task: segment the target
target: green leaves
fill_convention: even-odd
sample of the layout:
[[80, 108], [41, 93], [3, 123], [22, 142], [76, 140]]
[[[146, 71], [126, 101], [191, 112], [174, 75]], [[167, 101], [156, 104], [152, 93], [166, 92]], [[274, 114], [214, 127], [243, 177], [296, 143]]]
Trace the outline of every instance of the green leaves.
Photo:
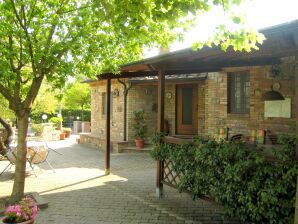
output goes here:
[[76, 82], [67, 89], [66, 90], [64, 94], [63, 101], [65, 108], [72, 109], [79, 109], [83, 110], [89, 108], [90, 108], [91, 101], [90, 90], [87, 86], [87, 84], [83, 84], [79, 82]]
[[[39, 86], [44, 77], [55, 86], [63, 86], [67, 76], [74, 76], [82, 74], [88, 77], [93, 77], [107, 70], [118, 72], [119, 65], [140, 59], [143, 52], [144, 47], [167, 46], [176, 39], [181, 39], [182, 33], [193, 25], [197, 15], [200, 15], [221, 4], [227, 12], [233, 4], [239, 4], [241, 0], [208, 1], [204, 0], [177, 0], [162, 1], [152, 0], [140, 1], [132, 0], [124, 1], [92, 0], [80, 1], [71, 0], [67, 1], [49, 0], [41, 1], [29, 0], [23, 1], [15, 0], [3, 2], [0, 6], [0, 83], [3, 83], [2, 89], [12, 89], [16, 92], [12, 94], [16, 102], [23, 102], [26, 97], [28, 98], [27, 107], [31, 106], [37, 94], [36, 87]], [[206, 42], [207, 46], [222, 44], [224, 50], [231, 45], [237, 50], [253, 48], [262, 39], [257, 33], [250, 30], [234, 33], [222, 26], [219, 30], [217, 37]], [[233, 22], [242, 24], [242, 18], [234, 16]], [[194, 48], [200, 48], [206, 43], [197, 43]], [[37, 81], [34, 77], [42, 77]]]
[[146, 122], [145, 115], [145, 111], [143, 110], [139, 110], [141, 111], [134, 111], [134, 118], [133, 129], [134, 127], [135, 134], [134, 134], [136, 139], [140, 139], [144, 140], [144, 139], [146, 135], [148, 126]]
[[154, 159], [161, 160], [171, 160], [174, 165], [174, 171], [180, 174], [179, 192], [186, 190], [191, 191], [193, 199], [206, 195], [213, 197], [216, 201], [221, 203], [225, 209], [226, 215], [237, 217], [244, 222], [253, 223], [292, 223], [294, 214], [295, 193], [296, 187], [296, 181], [298, 170], [298, 163], [294, 160], [293, 153], [295, 150], [296, 139], [292, 136], [285, 136], [281, 138], [283, 150], [279, 152], [282, 160], [275, 163], [269, 162], [262, 156], [257, 154], [255, 150], [240, 143], [227, 143], [197, 138], [194, 144], [178, 145], [164, 143], [156, 144], [151, 154]]

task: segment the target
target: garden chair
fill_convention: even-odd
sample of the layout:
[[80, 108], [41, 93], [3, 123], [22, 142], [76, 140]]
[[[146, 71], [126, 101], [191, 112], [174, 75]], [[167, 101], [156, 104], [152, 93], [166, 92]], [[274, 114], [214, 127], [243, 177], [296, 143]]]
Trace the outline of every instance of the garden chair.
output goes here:
[[31, 164], [37, 165], [42, 163], [45, 162], [46, 162], [53, 172], [55, 173], [55, 171], [51, 164], [48, 160], [47, 158], [49, 153], [52, 151], [60, 155], [62, 155], [61, 153], [54, 149], [50, 147], [47, 141], [41, 141], [37, 142], [31, 142], [28, 147], [28, 151], [27, 153]]
[[[2, 156], [5, 157], [9, 162], [9, 163], [3, 170], [0, 174], [0, 177], [5, 171], [9, 171], [14, 164], [15, 166], [16, 160], [16, 156], [15, 152], [16, 148], [10, 147], [10, 148], [5, 155]], [[34, 167], [33, 167], [31, 162], [27, 156], [26, 161], [27, 162], [28, 162], [35, 176], [36, 176], [35, 172], [34, 171]]]

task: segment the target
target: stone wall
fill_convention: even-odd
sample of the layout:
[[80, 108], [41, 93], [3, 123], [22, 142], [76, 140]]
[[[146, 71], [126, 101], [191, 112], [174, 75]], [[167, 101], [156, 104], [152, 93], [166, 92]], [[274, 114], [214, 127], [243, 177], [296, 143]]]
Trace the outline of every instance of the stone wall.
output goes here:
[[[134, 137], [133, 128], [133, 111], [143, 109], [146, 111], [146, 118], [148, 126], [147, 141], [148, 142], [151, 135], [156, 131], [157, 127], [157, 97], [158, 99], [157, 85], [152, 84], [150, 85], [140, 84], [136, 84], [131, 90], [129, 94], [128, 113], [128, 128], [129, 126], [128, 135], [128, 140], [133, 141]], [[165, 119], [169, 122], [170, 130], [170, 135], [176, 135], [176, 119], [175, 115], [176, 111], [175, 107], [176, 105], [176, 83], [168, 83], [165, 87]], [[204, 120], [205, 116], [204, 110], [205, 112], [204, 82], [198, 82], [198, 133], [202, 133], [204, 130], [205, 124]]]
[[205, 106], [206, 97], [205, 99], [206, 86], [204, 81], [200, 81], [198, 84], [198, 135], [204, 135], [205, 133], [206, 124], [205, 120], [206, 114], [205, 115], [206, 105]]
[[[266, 129], [276, 134], [287, 133], [295, 133], [295, 112], [294, 97], [295, 93], [293, 63], [290, 59], [286, 59], [280, 67], [280, 74], [272, 77], [272, 66], [263, 66], [232, 68], [228, 68], [219, 73], [209, 73], [207, 80], [198, 82], [198, 135], [214, 136], [220, 128], [228, 127], [230, 136], [237, 134], [243, 134], [248, 137], [250, 130]], [[156, 131], [157, 125], [157, 87], [156, 83], [141, 83], [133, 85], [128, 94], [127, 117], [127, 127], [128, 141], [134, 142], [133, 117], [133, 112], [144, 109], [146, 113], [146, 121], [148, 125], [148, 131], [146, 139], [147, 144], [151, 135]], [[234, 71], [249, 71], [250, 77], [250, 112], [247, 114], [228, 114], [228, 73]], [[291, 118], [264, 118], [264, 103], [261, 99], [262, 94], [271, 89], [272, 83], [280, 82], [281, 87], [280, 92], [287, 98], [291, 98]], [[91, 119], [91, 135], [93, 139], [95, 135], [101, 140], [105, 138], [105, 115], [103, 111], [103, 104], [106, 85], [105, 81], [90, 83], [92, 96], [91, 103], [92, 108]], [[112, 80], [112, 99], [111, 134], [111, 140], [115, 142], [123, 140], [123, 86], [116, 80]], [[175, 126], [176, 83], [167, 83], [165, 90], [166, 94], [165, 103], [165, 119], [169, 121], [170, 127], [170, 134], [174, 135], [176, 131]]]
[[100, 123], [99, 125], [100, 120], [100, 116], [101, 112], [100, 111], [101, 107], [100, 100], [101, 102], [100, 95], [100, 87], [99, 89], [100, 84], [99, 82], [95, 82], [90, 85], [91, 93], [91, 134], [95, 136], [99, 136], [100, 132]]
[[127, 115], [128, 131], [128, 140], [130, 141], [134, 141], [135, 137], [134, 136], [133, 124], [134, 120], [134, 111], [145, 110], [145, 117], [148, 127], [148, 132], [146, 136], [146, 142], [148, 142], [151, 135], [156, 131], [157, 123], [157, 86], [155, 85], [138, 85], [134, 84], [130, 91], [129, 90], [128, 99]]
[[[101, 139], [105, 139], [105, 123], [104, 100], [106, 92], [106, 81], [102, 81], [98, 82], [95, 82], [90, 85], [91, 89], [91, 136], [97, 136]], [[111, 99], [112, 103], [111, 114], [111, 141], [119, 141], [123, 139], [123, 86], [117, 80], [113, 80], [111, 87]]]
[[[215, 134], [217, 128], [228, 127], [230, 136], [236, 134], [243, 134], [248, 136], [250, 130], [257, 130], [259, 129], [268, 130], [276, 134], [289, 133], [294, 134], [296, 126], [295, 121], [295, 111], [294, 98], [295, 94], [294, 77], [293, 70], [289, 67], [292, 67], [293, 63], [287, 61], [279, 67], [283, 70], [280, 75], [276, 77], [272, 77], [272, 66], [252, 67], [246, 67], [227, 69], [223, 72], [209, 74], [206, 82], [205, 109], [205, 134], [211, 136]], [[227, 73], [233, 71], [249, 71], [250, 77], [250, 114], [229, 114], [228, 111]], [[262, 94], [271, 89], [272, 84], [277, 82], [281, 83], [281, 87], [280, 91], [284, 97], [291, 98], [291, 118], [264, 118], [264, 102], [261, 98]]]

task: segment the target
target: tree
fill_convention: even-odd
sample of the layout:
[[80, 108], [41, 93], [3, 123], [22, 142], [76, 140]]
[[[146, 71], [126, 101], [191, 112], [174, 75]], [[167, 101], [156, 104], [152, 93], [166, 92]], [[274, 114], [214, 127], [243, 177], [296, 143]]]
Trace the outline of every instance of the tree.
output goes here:
[[83, 122], [84, 120], [84, 115], [83, 113], [84, 109], [89, 108], [90, 108], [91, 99], [90, 95], [90, 91], [89, 88], [86, 87], [86, 84], [81, 84], [83, 83], [76, 82], [75, 84], [71, 85], [72, 86], [68, 89], [66, 91], [63, 100], [64, 98], [64, 104], [66, 108], [71, 109], [80, 109], [81, 111], [81, 118]]
[[31, 114], [41, 114], [43, 113], [52, 114], [58, 111], [58, 100], [56, 96], [57, 94], [50, 86], [44, 83], [41, 86], [40, 90], [32, 106]]
[[15, 120], [15, 116], [13, 111], [9, 109], [9, 103], [1, 94], [0, 96], [0, 116], [4, 119], [10, 119], [8, 120], [13, 121]]
[[[9, 107], [16, 114], [18, 125], [17, 159], [11, 201], [17, 201], [22, 197], [24, 192], [27, 144], [26, 139], [29, 115], [44, 78], [55, 87], [62, 88], [67, 76], [73, 76], [80, 73], [87, 76], [98, 74], [104, 70], [117, 71], [119, 64], [134, 60], [139, 59], [144, 46], [166, 46], [178, 37], [177, 32], [190, 26], [197, 15], [209, 10], [213, 7], [222, 5], [224, 10], [228, 11], [233, 4], [240, 4], [243, 0], [182, 0], [178, 1], [174, 0], [161, 1], [155, 0], [139, 1], [135, 0], [121, 1], [99, 0], [45, 0], [41, 1], [33, 0], [0, 0], [0, 92], [9, 102]], [[223, 46], [237, 43], [237, 49], [244, 49], [248, 46], [254, 46], [258, 40], [254, 32], [248, 32], [245, 28], [238, 31], [241, 35], [234, 35], [223, 28], [219, 28]], [[229, 41], [236, 38], [237, 42]], [[218, 39], [214, 40], [218, 43]]]

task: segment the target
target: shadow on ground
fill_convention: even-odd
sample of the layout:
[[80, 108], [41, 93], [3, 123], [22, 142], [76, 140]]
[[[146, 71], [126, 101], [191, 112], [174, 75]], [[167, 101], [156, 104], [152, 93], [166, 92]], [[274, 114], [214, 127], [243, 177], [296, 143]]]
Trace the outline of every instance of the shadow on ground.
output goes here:
[[[204, 223], [208, 224], [223, 223], [238, 223], [234, 220], [224, 220], [221, 206], [213, 203], [202, 200], [193, 201], [189, 194], [180, 194], [177, 190], [165, 186], [164, 191], [164, 198], [158, 199], [155, 195], [155, 178], [156, 170], [155, 163], [147, 153], [138, 153], [116, 154], [111, 154], [111, 175], [104, 176], [104, 154], [98, 150], [82, 146], [74, 143], [74, 141], [68, 140], [68, 141], [51, 143], [51, 147], [63, 154], [63, 156], [51, 151], [48, 158], [55, 171], [54, 173], [47, 164], [43, 164], [35, 168], [36, 176], [32, 175], [26, 179], [26, 192], [37, 191], [49, 202], [49, 207], [39, 213], [36, 224], [40, 224], [93, 223], [123, 223], [127, 224], [132, 223], [169, 223], [173, 224], [182, 223]], [[11, 172], [0, 177], [0, 188], [4, 195], [9, 195], [12, 187]], [[0, 162], [0, 168], [5, 165]]]

